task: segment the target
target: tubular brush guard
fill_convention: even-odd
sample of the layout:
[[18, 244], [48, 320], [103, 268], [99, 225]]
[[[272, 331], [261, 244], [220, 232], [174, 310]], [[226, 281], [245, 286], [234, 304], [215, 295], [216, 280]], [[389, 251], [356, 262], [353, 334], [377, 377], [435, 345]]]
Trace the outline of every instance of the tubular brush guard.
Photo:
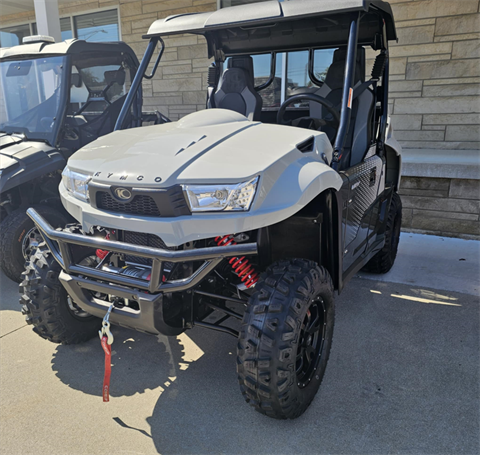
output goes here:
[[[175, 251], [153, 248], [56, 230], [35, 210], [31, 208], [26, 212], [36, 225], [52, 254], [63, 270], [60, 275], [61, 282], [76, 304], [92, 315], [103, 317], [108, 308], [108, 302], [93, 297], [92, 293], [96, 292], [134, 300], [139, 303], [140, 311], [135, 311], [129, 308], [115, 308], [111, 318], [114, 323], [150, 333], [162, 333], [166, 335], [174, 335], [184, 330], [174, 329], [177, 333], [171, 333], [171, 328], [163, 322], [161, 307], [164, 293], [181, 292], [194, 288], [208, 275], [212, 272], [223, 259], [238, 256], [257, 255], [257, 244], [253, 243]], [[152, 260], [151, 277], [149, 281], [77, 264], [73, 261], [70, 246], [76, 245], [142, 257]], [[163, 269], [163, 262], [180, 263], [194, 261], [204, 261], [202, 265], [188, 277], [182, 279], [162, 281]]]

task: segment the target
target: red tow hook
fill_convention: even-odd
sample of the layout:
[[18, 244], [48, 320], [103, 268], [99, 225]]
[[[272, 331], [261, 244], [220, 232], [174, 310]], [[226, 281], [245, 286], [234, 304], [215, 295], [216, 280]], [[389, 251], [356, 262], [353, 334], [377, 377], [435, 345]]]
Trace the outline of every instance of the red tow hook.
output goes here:
[[[96, 252], [96, 256], [101, 260], [103, 260], [109, 253], [108, 251], [100, 249], [97, 249]], [[105, 237], [106, 240], [108, 240], [110, 239], [110, 235], [108, 232]]]
[[107, 256], [109, 252], [105, 250], [97, 249], [96, 252], [96, 256], [101, 260], [102, 260]]

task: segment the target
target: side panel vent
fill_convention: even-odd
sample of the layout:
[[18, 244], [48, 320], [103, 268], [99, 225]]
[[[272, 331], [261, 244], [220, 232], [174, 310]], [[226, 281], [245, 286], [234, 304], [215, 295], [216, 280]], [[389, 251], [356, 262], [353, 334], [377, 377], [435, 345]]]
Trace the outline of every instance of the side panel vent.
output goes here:
[[308, 139], [296, 145], [296, 147], [300, 152], [304, 153], [313, 152], [315, 147], [315, 140], [314, 136], [313, 136]]

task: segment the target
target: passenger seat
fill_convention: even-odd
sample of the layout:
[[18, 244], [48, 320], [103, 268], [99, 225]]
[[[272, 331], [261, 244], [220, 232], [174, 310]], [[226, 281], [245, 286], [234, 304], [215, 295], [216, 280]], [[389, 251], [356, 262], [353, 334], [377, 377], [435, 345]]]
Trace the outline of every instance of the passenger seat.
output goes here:
[[227, 68], [221, 77], [216, 91], [214, 95], [214, 107], [228, 109], [235, 111], [245, 116], [250, 120], [259, 120], [262, 108], [262, 99], [255, 89], [254, 85], [253, 66], [253, 60], [251, 56], [236, 56], [228, 59]]
[[[372, 133], [371, 128], [373, 118], [374, 96], [371, 90], [367, 89], [361, 93], [359, 97], [353, 101], [351, 116], [350, 125], [344, 147], [344, 152], [340, 164], [340, 169], [345, 169], [360, 163], [365, 155], [369, 147]], [[346, 60], [346, 49], [337, 49], [334, 54], [333, 61], [328, 70], [326, 75], [324, 84], [314, 93], [323, 97], [332, 102], [334, 106], [339, 106], [342, 100], [344, 77], [344, 72]], [[354, 88], [359, 85], [365, 82], [365, 49], [361, 47], [357, 49], [357, 58], [354, 79]], [[318, 103], [310, 103], [310, 116], [316, 118], [324, 118], [328, 119], [332, 115]], [[326, 126], [321, 129], [332, 139], [336, 132], [331, 126]]]

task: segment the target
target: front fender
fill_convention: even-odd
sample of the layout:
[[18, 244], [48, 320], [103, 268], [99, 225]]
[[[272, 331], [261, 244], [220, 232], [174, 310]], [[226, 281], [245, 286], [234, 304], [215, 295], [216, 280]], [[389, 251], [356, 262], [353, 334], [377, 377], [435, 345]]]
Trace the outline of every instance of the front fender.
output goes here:
[[194, 240], [205, 239], [227, 234], [245, 232], [276, 224], [292, 216], [325, 190], [333, 188], [338, 191], [343, 183], [339, 174], [328, 166], [309, 157], [302, 157], [285, 166], [278, 162], [278, 167], [270, 168], [261, 174], [259, 186], [252, 208], [247, 212], [239, 212], [195, 213], [191, 215], [172, 218], [155, 218], [143, 216], [122, 214], [121, 216], [94, 208], [88, 203], [76, 199], [60, 183], [60, 194], [66, 210], [80, 222], [85, 230], [89, 230], [92, 226], [102, 226], [107, 228], [154, 234], [160, 236], [168, 247], [181, 245]]
[[391, 118], [388, 118], [387, 127], [385, 145], [386, 158], [387, 162], [387, 176], [386, 174], [387, 182], [392, 182], [397, 190], [399, 189], [401, 180], [402, 162], [402, 147], [395, 138], [393, 132], [393, 128]]
[[67, 163], [60, 152], [44, 143], [28, 142], [23, 143], [15, 144], [7, 148], [0, 150], [0, 167], [1, 171], [0, 178], [0, 193], [6, 192], [41, 176], [54, 171], [63, 169]]
[[255, 206], [258, 212], [271, 213], [285, 210], [288, 215], [277, 221], [281, 221], [296, 213], [321, 193], [326, 190], [332, 188], [338, 191], [342, 185], [342, 179], [337, 172], [325, 164], [307, 157], [305, 157], [292, 163], [279, 175], [267, 173], [263, 176], [262, 190], [267, 192], [265, 197], [261, 203]]

